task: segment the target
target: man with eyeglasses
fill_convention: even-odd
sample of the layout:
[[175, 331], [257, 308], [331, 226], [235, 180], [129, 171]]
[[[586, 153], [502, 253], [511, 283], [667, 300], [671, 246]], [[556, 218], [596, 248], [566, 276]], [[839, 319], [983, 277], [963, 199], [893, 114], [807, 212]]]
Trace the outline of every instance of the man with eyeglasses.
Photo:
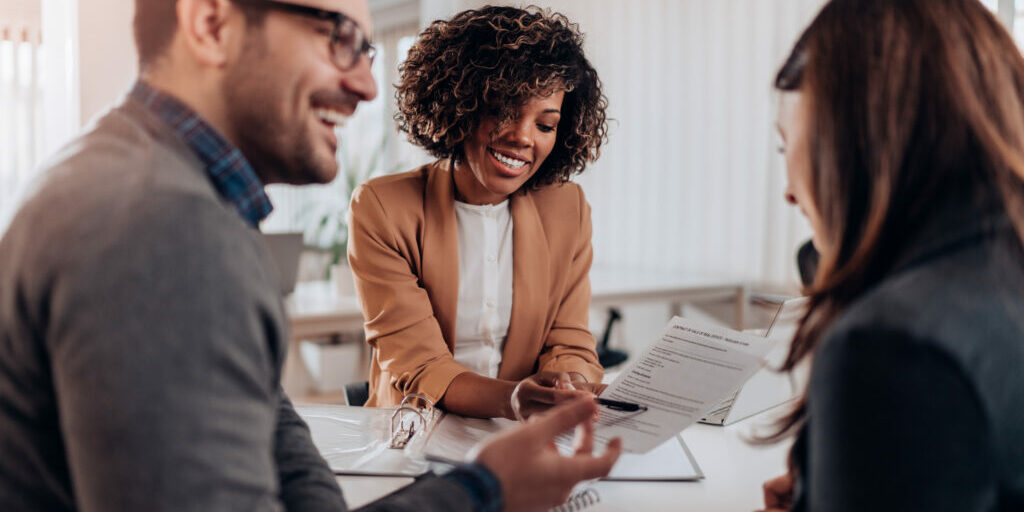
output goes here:
[[[140, 77], [126, 98], [48, 162], [45, 180], [23, 205], [0, 243], [0, 510], [345, 510], [345, 505], [334, 477], [312, 444], [308, 431], [278, 384], [289, 335], [272, 262], [258, 235], [258, 224], [272, 209], [263, 187], [270, 183], [325, 183], [336, 177], [336, 127], [378, 92], [370, 71], [369, 13], [365, 0], [136, 0], [135, 35], [140, 57]], [[593, 402], [581, 393], [581, 398], [483, 446], [473, 461], [442, 477], [426, 477], [366, 508], [374, 510], [538, 510], [561, 502], [578, 481], [607, 474], [619, 453], [615, 444], [599, 457], [591, 455]], [[579, 452], [570, 458], [559, 455], [551, 442], [555, 435], [582, 424]]]

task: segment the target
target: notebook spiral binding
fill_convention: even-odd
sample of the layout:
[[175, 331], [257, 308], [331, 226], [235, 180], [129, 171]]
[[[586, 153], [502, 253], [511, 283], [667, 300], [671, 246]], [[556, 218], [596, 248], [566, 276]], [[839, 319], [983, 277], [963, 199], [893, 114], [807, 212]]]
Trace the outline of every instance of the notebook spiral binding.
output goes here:
[[575, 493], [563, 504], [550, 510], [549, 512], [575, 512], [600, 502], [600, 496], [596, 490], [589, 488]]

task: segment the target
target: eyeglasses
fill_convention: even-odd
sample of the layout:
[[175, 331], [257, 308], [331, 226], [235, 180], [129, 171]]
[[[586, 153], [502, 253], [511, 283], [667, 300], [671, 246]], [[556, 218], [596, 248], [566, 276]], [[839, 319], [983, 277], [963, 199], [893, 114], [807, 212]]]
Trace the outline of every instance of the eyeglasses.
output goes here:
[[330, 47], [332, 60], [337, 67], [342, 70], [349, 70], [356, 66], [361, 56], [365, 55], [371, 64], [377, 52], [376, 48], [372, 45], [361, 27], [351, 18], [340, 12], [273, 0], [232, 0], [237, 4], [259, 8], [272, 9], [293, 13], [321, 20], [333, 21], [334, 25], [330, 38]]

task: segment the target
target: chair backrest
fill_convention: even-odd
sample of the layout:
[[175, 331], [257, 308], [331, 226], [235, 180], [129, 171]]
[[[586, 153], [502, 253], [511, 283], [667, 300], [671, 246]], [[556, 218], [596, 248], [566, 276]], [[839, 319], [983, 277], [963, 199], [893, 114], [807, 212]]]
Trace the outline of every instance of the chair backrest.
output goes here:
[[346, 384], [344, 388], [346, 400], [346, 405], [353, 406], [363, 406], [368, 399], [369, 389], [369, 385], [368, 381]]
[[819, 254], [809, 239], [798, 249], [797, 258], [797, 264], [802, 283], [808, 287], [813, 281], [816, 274], [819, 261]]
[[608, 319], [601, 341], [597, 345], [596, 350], [601, 366], [606, 369], [616, 366], [625, 362], [628, 358], [628, 354], [624, 351], [613, 349], [609, 347], [609, 341], [614, 324], [621, 319], [621, 313], [614, 307], [608, 309]]

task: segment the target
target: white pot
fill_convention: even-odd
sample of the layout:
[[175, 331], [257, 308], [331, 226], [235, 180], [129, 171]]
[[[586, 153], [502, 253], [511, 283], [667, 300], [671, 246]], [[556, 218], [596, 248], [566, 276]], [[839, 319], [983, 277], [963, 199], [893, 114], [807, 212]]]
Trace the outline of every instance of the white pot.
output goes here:
[[328, 393], [342, 390], [347, 383], [367, 379], [365, 368], [369, 362], [364, 363], [362, 343], [359, 338], [336, 344], [324, 344], [307, 341], [302, 342], [300, 348], [301, 357], [313, 380], [312, 387], [317, 393]]

